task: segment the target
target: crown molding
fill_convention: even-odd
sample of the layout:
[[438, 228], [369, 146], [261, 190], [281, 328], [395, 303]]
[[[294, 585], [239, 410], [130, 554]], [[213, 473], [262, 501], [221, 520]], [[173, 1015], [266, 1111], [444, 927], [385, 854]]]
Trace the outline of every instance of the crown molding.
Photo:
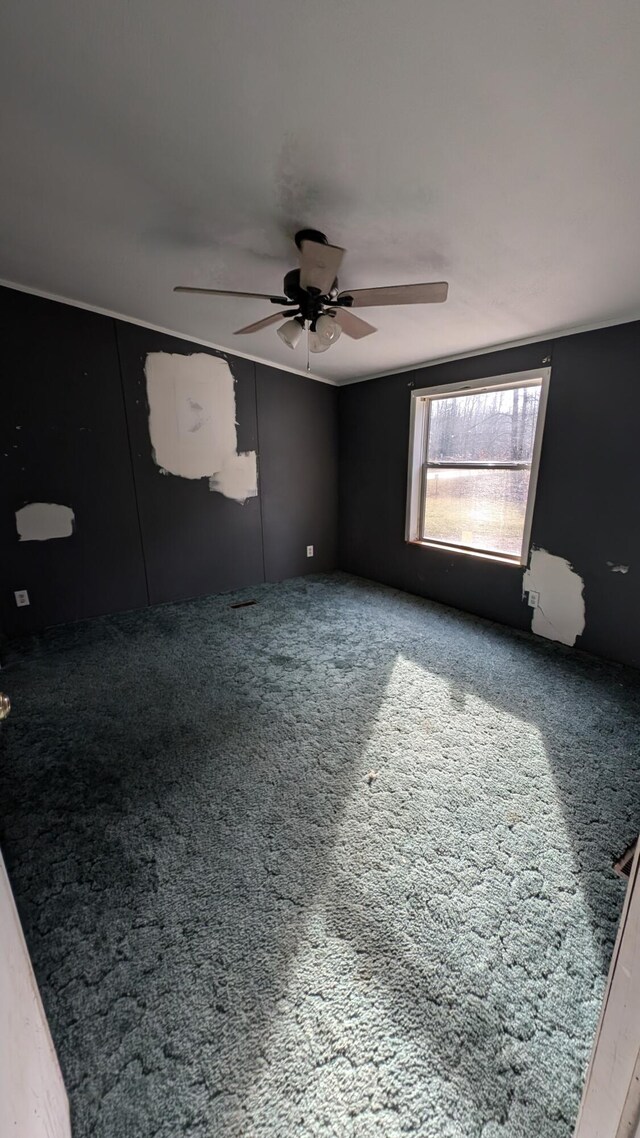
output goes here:
[[467, 350], [460, 353], [420, 361], [397, 368], [339, 381], [339, 387], [400, 374], [404, 374], [438, 365], [528, 345], [541, 341], [558, 339], [563, 337], [631, 323], [640, 320], [640, 311], [627, 316], [605, 319], [601, 321], [567, 328], [542, 331], [532, 336], [512, 341], [495, 343], [485, 347]]
[[227, 355], [245, 359], [329, 385], [338, 386], [335, 380], [268, 360], [262, 357], [237, 350], [232, 350], [217, 343], [123, 314], [116, 311], [37, 288], [0, 278], [0, 286], [64, 304], [155, 331], [195, 344], [207, 347]]

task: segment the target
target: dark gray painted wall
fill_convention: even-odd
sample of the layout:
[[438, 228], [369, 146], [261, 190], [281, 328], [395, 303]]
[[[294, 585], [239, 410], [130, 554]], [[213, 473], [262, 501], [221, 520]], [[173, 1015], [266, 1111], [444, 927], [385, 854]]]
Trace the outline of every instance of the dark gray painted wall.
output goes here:
[[240, 588], [264, 580], [260, 502], [256, 497], [242, 504], [210, 491], [207, 479], [188, 479], [161, 472], [153, 457], [149, 431], [149, 411], [146, 392], [145, 362], [148, 352], [161, 352], [190, 355], [195, 351], [227, 359], [235, 380], [238, 450], [243, 451], [257, 450], [256, 399], [254, 365], [251, 361], [226, 356], [143, 327], [117, 322], [117, 333], [131, 443], [133, 465], [150, 599], [151, 604]]
[[[569, 560], [585, 583], [586, 627], [575, 647], [640, 667], [640, 607], [637, 582], [640, 578], [640, 465], [636, 461], [640, 398], [640, 323], [633, 323], [461, 360], [345, 387], [340, 390], [340, 566], [346, 570], [523, 629], [531, 628], [531, 611], [521, 596], [523, 568], [407, 544], [404, 538], [411, 389], [534, 369], [551, 356], [552, 372], [532, 532], [532, 544]], [[630, 565], [628, 574], [612, 573], [606, 562]]]
[[[274, 581], [311, 571], [329, 571], [336, 565], [338, 496], [337, 473], [338, 460], [337, 393], [335, 388], [257, 363], [256, 370], [264, 540], [265, 571], [267, 580]], [[313, 561], [306, 558], [307, 545], [314, 545]]]
[[[26, 632], [52, 624], [146, 604], [146, 587], [117, 354], [114, 323], [111, 319], [5, 289], [0, 291], [0, 333], [2, 368], [0, 379], [0, 526], [1, 622], [7, 633]], [[59, 540], [18, 542], [15, 511], [30, 501], [68, 504], [75, 512], [76, 525], [73, 536]], [[13, 593], [18, 589], [28, 589], [31, 605], [17, 610]]]
[[[210, 491], [207, 480], [189, 480], [161, 474], [151, 455], [143, 366], [148, 351], [209, 352], [207, 348], [70, 306], [0, 288], [0, 333], [2, 337], [0, 448], [2, 479], [0, 486], [0, 625], [10, 636], [98, 614], [251, 585], [269, 579], [334, 568], [337, 539], [337, 389], [225, 354], [235, 378], [239, 450], [259, 450], [259, 497], [240, 504]], [[51, 501], [73, 507], [77, 526], [72, 537], [42, 542], [18, 542], [14, 512], [29, 501]], [[31, 606], [17, 609], [14, 590], [27, 588]], [[306, 544], [316, 544], [318, 557], [306, 559]]]

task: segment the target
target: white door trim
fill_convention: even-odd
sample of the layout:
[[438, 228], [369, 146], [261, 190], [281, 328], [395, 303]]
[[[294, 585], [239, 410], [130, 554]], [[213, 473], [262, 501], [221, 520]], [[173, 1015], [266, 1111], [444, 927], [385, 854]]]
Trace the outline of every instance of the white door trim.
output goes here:
[[71, 1138], [68, 1100], [37, 986], [3, 860], [0, 853], [0, 1135], [14, 1138]]
[[575, 1131], [574, 1138], [636, 1138], [640, 1133], [640, 873], [639, 868], [640, 846], [638, 842], [631, 869], [630, 878], [613, 954], [601, 1014], [596, 1033]]

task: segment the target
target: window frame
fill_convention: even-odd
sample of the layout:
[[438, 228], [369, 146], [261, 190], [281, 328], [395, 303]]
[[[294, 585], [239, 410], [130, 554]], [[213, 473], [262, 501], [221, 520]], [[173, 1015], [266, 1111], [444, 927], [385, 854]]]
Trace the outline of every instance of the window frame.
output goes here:
[[[550, 365], [535, 369], [480, 379], [433, 386], [413, 390], [411, 394], [407, 497], [405, 529], [405, 542], [427, 548], [435, 548], [451, 553], [459, 553], [519, 566], [527, 564], [528, 556], [551, 371]], [[430, 407], [434, 399], [465, 394], [476, 394], [540, 384], [540, 399], [530, 467], [530, 476], [520, 554], [514, 555], [428, 539], [421, 536], [424, 504]], [[442, 464], [443, 468], [461, 467], [511, 469], [516, 467], [511, 463], [460, 463]]]

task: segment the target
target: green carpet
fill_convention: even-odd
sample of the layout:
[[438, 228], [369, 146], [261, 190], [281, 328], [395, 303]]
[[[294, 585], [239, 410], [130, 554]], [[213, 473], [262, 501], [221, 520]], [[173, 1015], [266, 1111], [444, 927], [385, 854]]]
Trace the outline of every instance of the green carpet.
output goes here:
[[[375, 1138], [570, 1138], [624, 891], [610, 866], [639, 829], [639, 675], [391, 590], [337, 574], [86, 622], [14, 644], [2, 684], [13, 699], [13, 713], [0, 732], [4, 852], [71, 1100], [75, 1138]], [[251, 597], [257, 605], [233, 609], [230, 602]]]

